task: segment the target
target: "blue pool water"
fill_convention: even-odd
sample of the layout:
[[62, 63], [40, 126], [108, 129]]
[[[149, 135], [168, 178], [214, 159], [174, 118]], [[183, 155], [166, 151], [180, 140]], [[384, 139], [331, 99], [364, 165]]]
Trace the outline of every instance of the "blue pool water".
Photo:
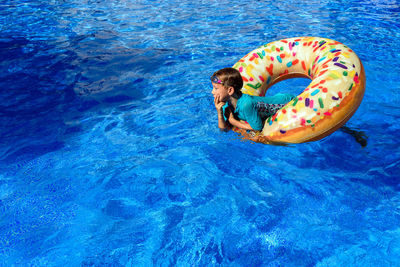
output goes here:
[[[138, 0], [110, 1], [0, 0], [0, 266], [320, 266], [400, 266], [400, 101], [399, 90], [400, 4], [396, 1], [254, 1], [164, 1]], [[363, 103], [347, 125], [368, 135], [368, 145], [363, 149], [350, 134], [338, 131], [320, 141], [283, 147], [258, 144], [242, 140], [235, 132], [223, 133], [218, 130], [209, 77], [215, 70], [232, 65], [248, 52], [261, 45], [279, 39], [297, 36], [320, 36], [337, 40], [351, 47], [360, 57], [366, 70], [367, 84]], [[295, 79], [275, 85], [271, 90], [299, 93], [309, 82], [304, 79]]]

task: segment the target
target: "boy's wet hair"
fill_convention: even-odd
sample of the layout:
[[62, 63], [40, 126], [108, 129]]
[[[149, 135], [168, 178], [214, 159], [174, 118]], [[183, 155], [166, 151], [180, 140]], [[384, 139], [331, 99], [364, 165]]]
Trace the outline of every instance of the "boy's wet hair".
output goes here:
[[237, 69], [231, 68], [224, 68], [217, 71], [212, 75], [217, 77], [224, 83], [222, 84], [226, 87], [233, 87], [234, 89], [235, 95], [239, 98], [242, 94], [241, 90], [243, 85], [243, 81], [242, 77], [240, 73]]

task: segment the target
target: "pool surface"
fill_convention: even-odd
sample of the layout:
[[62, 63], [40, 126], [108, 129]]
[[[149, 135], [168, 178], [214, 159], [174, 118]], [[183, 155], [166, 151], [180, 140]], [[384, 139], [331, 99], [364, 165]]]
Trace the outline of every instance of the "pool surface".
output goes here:
[[[400, 5], [398, 1], [264, 1], [131, 1], [86, 1], [0, 0], [0, 266], [400, 266], [400, 78]], [[348, 133], [338, 131], [320, 141], [288, 146], [274, 146], [244, 141], [234, 132], [223, 133], [218, 130], [209, 77], [217, 69], [230, 66], [250, 51], [272, 41], [295, 36], [321, 36], [340, 41], [355, 51], [363, 62], [367, 78], [366, 93], [358, 110], [346, 125], [368, 136], [368, 144], [364, 148]], [[270, 93], [284, 92], [299, 93], [310, 83], [305, 79], [294, 79], [272, 86]]]

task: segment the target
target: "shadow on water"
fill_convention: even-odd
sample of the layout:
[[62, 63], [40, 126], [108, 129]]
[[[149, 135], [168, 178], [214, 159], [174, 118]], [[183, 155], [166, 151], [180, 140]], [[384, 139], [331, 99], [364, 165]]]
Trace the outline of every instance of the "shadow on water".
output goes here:
[[60, 128], [62, 113], [66, 111], [66, 104], [74, 101], [73, 83], [68, 76], [68, 72], [73, 72], [73, 66], [68, 63], [77, 56], [71, 51], [49, 51], [57, 48], [50, 46], [42, 42], [35, 42], [22, 38], [10, 38], [1, 38], [0, 45], [1, 72], [0, 91], [0, 110], [1, 140], [2, 146], [1, 159], [8, 163], [25, 155], [32, 158], [63, 147], [63, 141], [58, 137]]
[[76, 134], [81, 131], [79, 126], [69, 126], [64, 122], [71, 118], [78, 121], [86, 111], [100, 110], [130, 101], [143, 99], [146, 95], [144, 91], [148, 79], [163, 62], [166, 57], [167, 50], [151, 50], [129, 49], [125, 47], [109, 47], [107, 42], [95, 35], [78, 36], [65, 40], [32, 40], [22, 37], [1, 37], [0, 42], [0, 99], [0, 135], [1, 141], [0, 160], [8, 163], [21, 160], [28, 160], [62, 148], [66, 139], [72, 134]]

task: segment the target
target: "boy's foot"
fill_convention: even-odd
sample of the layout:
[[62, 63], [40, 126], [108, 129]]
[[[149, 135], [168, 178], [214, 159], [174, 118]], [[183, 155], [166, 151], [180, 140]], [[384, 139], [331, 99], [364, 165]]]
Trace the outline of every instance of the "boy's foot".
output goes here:
[[346, 126], [342, 126], [341, 129], [344, 132], [349, 134], [353, 136], [358, 143], [363, 147], [366, 147], [367, 145], [367, 140], [368, 138], [365, 133], [366, 132], [353, 130]]

